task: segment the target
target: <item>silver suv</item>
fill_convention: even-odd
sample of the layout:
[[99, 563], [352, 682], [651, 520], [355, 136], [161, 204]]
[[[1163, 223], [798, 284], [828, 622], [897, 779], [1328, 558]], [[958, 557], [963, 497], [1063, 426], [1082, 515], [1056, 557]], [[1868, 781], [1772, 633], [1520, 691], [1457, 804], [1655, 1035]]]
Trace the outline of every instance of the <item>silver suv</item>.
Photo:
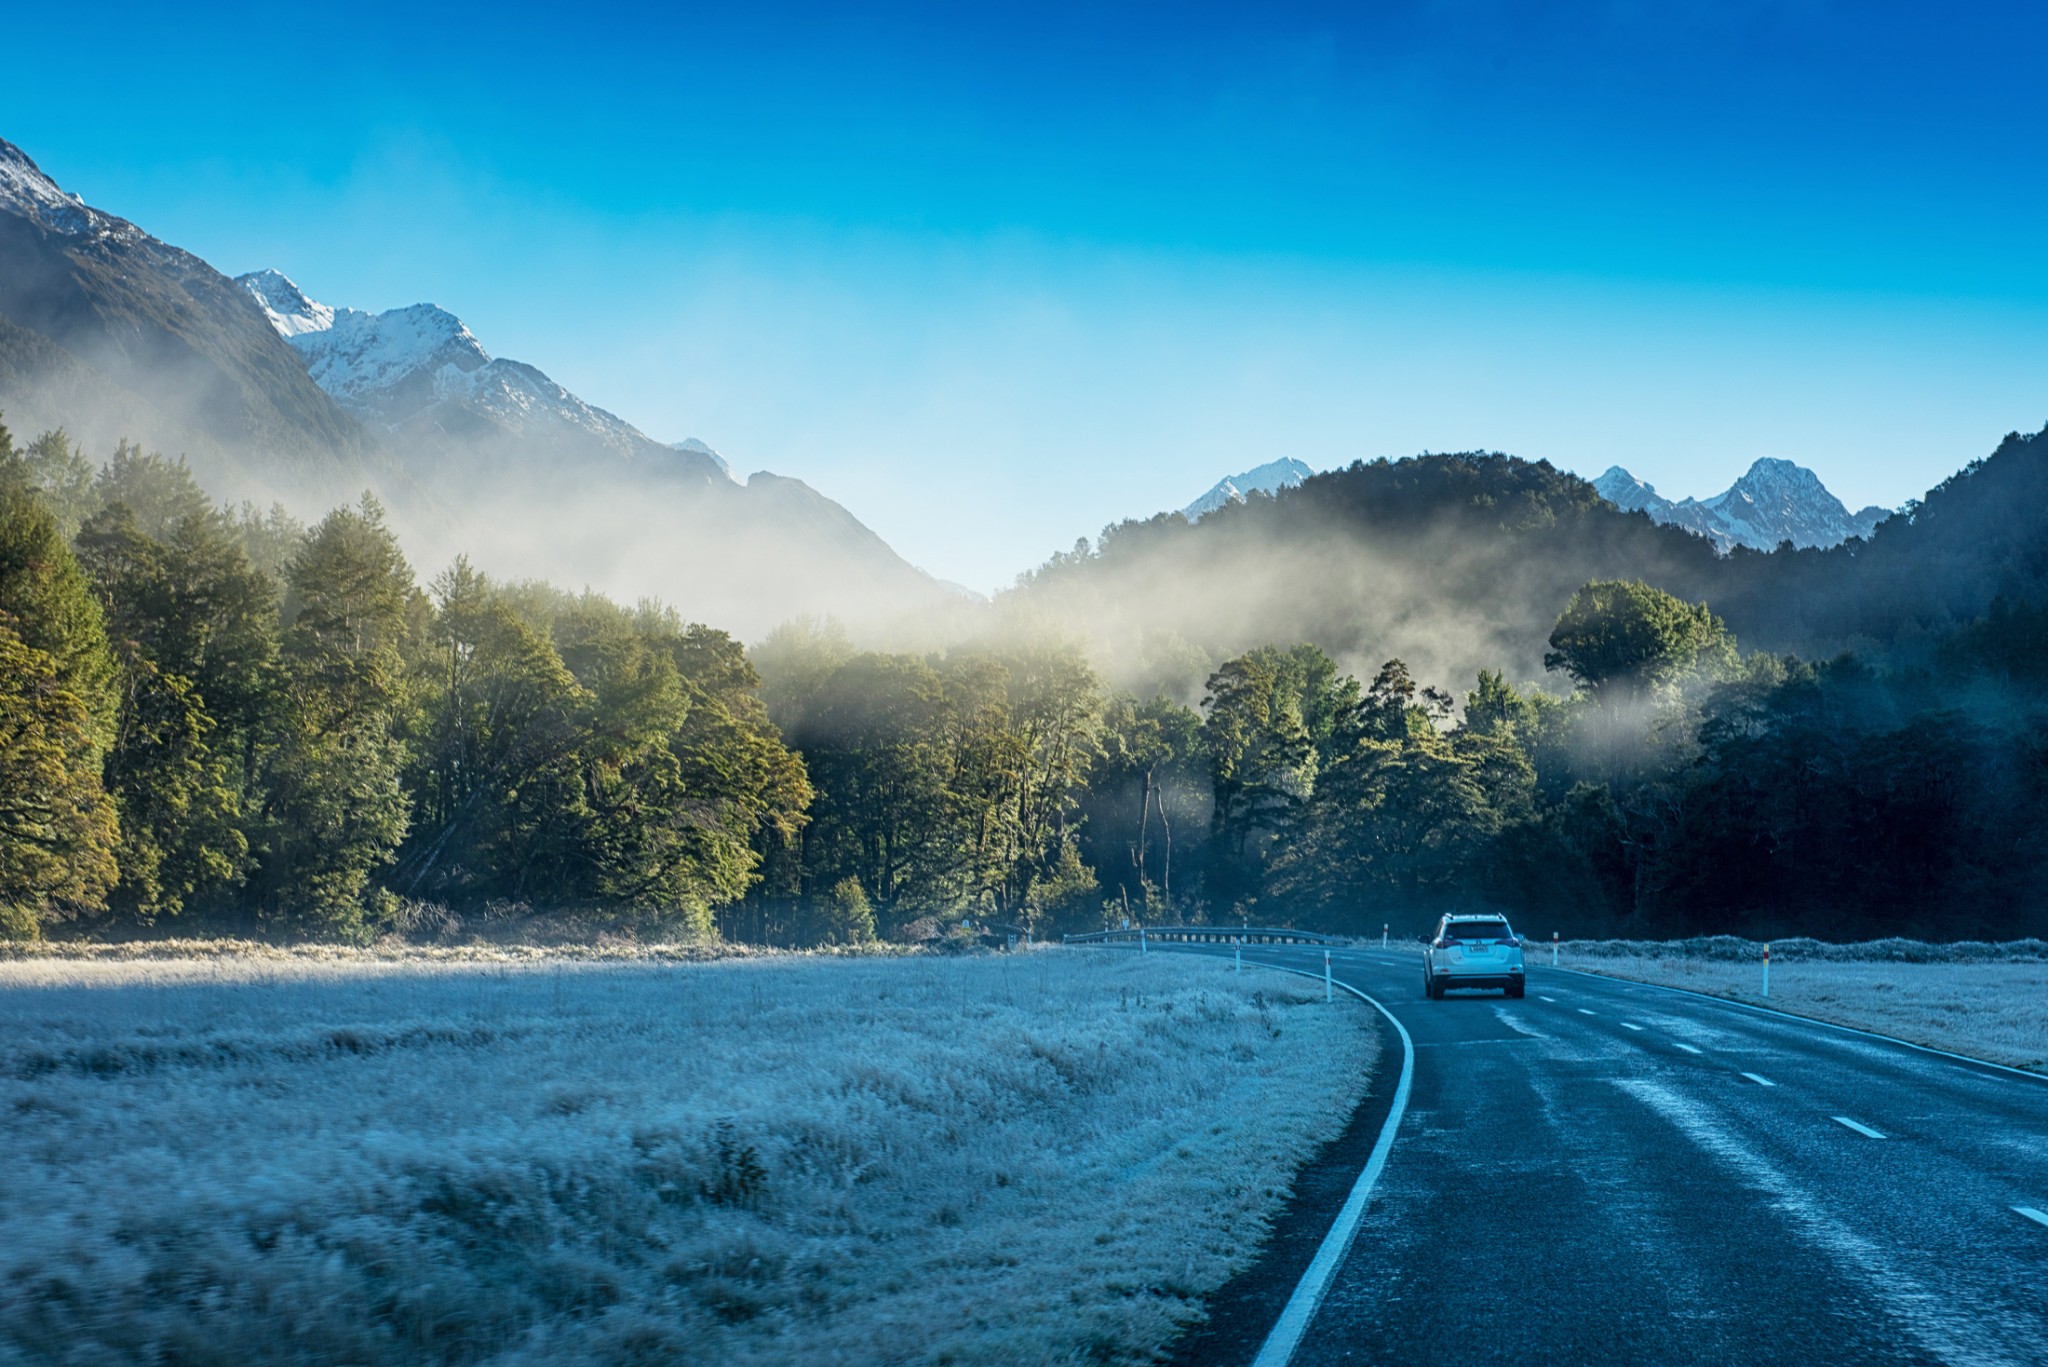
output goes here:
[[1448, 989], [1503, 988], [1510, 999], [1525, 995], [1525, 970], [1521, 939], [1514, 934], [1503, 917], [1495, 915], [1446, 915], [1424, 952], [1423, 983], [1426, 997], [1440, 1001]]

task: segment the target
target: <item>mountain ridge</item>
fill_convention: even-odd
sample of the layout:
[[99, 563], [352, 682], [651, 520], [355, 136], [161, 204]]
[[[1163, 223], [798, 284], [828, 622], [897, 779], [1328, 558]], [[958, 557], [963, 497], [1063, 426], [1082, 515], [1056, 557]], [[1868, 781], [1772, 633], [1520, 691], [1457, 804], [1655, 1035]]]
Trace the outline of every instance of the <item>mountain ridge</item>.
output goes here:
[[[18, 146], [0, 138], [0, 316], [43, 345], [16, 338], [0, 388], [0, 406], [17, 413], [47, 407], [41, 392], [52, 385], [107, 401], [146, 428], [119, 434], [187, 453], [210, 486], [232, 495], [266, 497], [300, 494], [339, 500], [371, 482], [403, 482], [374, 439], [315, 384], [240, 288], [205, 261], [64, 190]], [[112, 446], [87, 413], [66, 423], [79, 439]]]
[[25, 433], [62, 427], [91, 452], [108, 452], [123, 437], [186, 458], [211, 496], [281, 502], [307, 516], [376, 492], [415, 563], [435, 565], [467, 552], [478, 566], [510, 578], [543, 577], [631, 598], [656, 597], [697, 619], [749, 637], [801, 613], [832, 614], [852, 624], [884, 622], [958, 600], [840, 505], [800, 480], [763, 473], [741, 485], [715, 450], [697, 439], [666, 445], [554, 383], [536, 366], [491, 356], [455, 315], [429, 304], [374, 315], [315, 302], [279, 271], [236, 282], [201, 259], [65, 191], [16, 145], [0, 139], [0, 413]]
[[615, 414], [584, 401], [529, 363], [493, 356], [460, 318], [435, 304], [420, 303], [375, 313], [316, 302], [281, 271], [266, 269], [236, 277], [283, 337], [303, 357], [314, 382], [357, 418], [392, 436], [407, 454], [445, 457], [449, 433], [464, 432], [463, 441], [477, 441], [476, 425], [501, 429], [507, 438], [523, 442], [545, 429], [552, 440], [591, 447], [583, 458], [674, 463], [677, 473], [695, 476], [731, 475], [729, 465], [703, 442], [660, 444]]
[[1851, 513], [1810, 469], [1780, 458], [1759, 458], [1728, 489], [1705, 498], [1670, 499], [1620, 465], [1613, 465], [1589, 483], [1608, 501], [1624, 511], [1643, 512], [1657, 523], [1682, 527], [1710, 540], [1725, 551], [1737, 545], [1768, 552], [1787, 542], [1799, 549], [1825, 548], [1852, 539], [1867, 539], [1892, 510], [1872, 506]]

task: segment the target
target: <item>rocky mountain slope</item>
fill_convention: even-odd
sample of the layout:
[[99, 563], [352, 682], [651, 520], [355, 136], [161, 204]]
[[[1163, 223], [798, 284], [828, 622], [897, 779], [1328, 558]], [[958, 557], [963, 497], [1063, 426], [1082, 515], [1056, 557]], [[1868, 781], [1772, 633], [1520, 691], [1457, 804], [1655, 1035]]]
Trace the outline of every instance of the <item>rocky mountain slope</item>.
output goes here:
[[532, 365], [492, 356], [454, 315], [427, 303], [375, 314], [314, 302], [277, 271], [230, 279], [201, 259], [67, 193], [15, 145], [0, 140], [0, 416], [21, 436], [60, 426], [101, 458], [122, 438], [189, 459], [202, 484], [218, 497], [282, 501], [306, 518], [370, 489], [383, 499], [425, 577], [460, 552], [505, 578], [541, 577], [630, 599], [657, 597], [690, 617], [753, 637], [795, 614], [836, 615], [854, 624], [896, 619], [957, 601], [842, 507], [799, 481], [761, 472], [740, 485], [718, 453], [697, 439], [667, 445], [569, 392]]
[[224, 495], [334, 498], [398, 475], [373, 437], [312, 381], [305, 368], [233, 282], [199, 258], [155, 238], [134, 224], [85, 204], [59, 187], [17, 146], [0, 139], [0, 409], [19, 432], [61, 424], [94, 448], [107, 449], [120, 436], [188, 455], [203, 480]]
[[1853, 538], [1868, 539], [1878, 523], [1891, 515], [1889, 510], [1873, 506], [1851, 513], [1810, 470], [1784, 459], [1758, 459], [1728, 490], [1705, 499], [1670, 500], [1622, 467], [1614, 465], [1591, 483], [1601, 496], [1625, 511], [1642, 511], [1661, 524], [1683, 527], [1710, 539], [1724, 550], [1738, 545], [1769, 551], [1787, 542], [1798, 548], [1825, 548]]

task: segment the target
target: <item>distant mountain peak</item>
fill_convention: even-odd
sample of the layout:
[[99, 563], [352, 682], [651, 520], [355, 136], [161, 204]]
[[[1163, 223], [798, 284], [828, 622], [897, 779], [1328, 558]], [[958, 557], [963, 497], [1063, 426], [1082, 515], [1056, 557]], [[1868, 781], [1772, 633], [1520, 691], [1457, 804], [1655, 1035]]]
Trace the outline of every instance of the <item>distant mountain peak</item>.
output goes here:
[[1658, 496], [1654, 487], [1620, 465], [1612, 465], [1601, 475], [1592, 481], [1593, 486], [1605, 499], [1626, 511], [1644, 511], [1654, 504], [1667, 502]]
[[671, 449], [689, 454], [705, 457], [712, 461], [731, 478], [738, 482], [738, 477], [733, 471], [730, 463], [722, 454], [699, 438], [692, 437], [671, 444]]
[[1239, 474], [1227, 476], [1182, 510], [1188, 521], [1194, 521], [1229, 504], [1243, 502], [1253, 492], [1272, 494], [1298, 485], [1315, 473], [1306, 463], [1291, 457], [1283, 457]]
[[562, 436], [588, 453], [596, 449], [629, 461], [659, 456], [678, 469], [705, 476], [732, 476], [728, 462], [699, 440], [663, 447], [617, 416], [584, 401], [531, 364], [491, 355], [457, 315], [426, 302], [375, 313], [332, 307], [311, 299], [293, 280], [274, 270], [260, 270], [236, 278], [278, 332], [299, 354], [314, 382], [353, 415], [375, 422], [391, 433], [409, 425], [444, 432], [488, 430], [546, 441]]
[[310, 299], [290, 278], [273, 269], [264, 269], [237, 277], [235, 281], [253, 297], [276, 331], [288, 340], [302, 334], [327, 330], [333, 326], [335, 310]]
[[458, 385], [461, 378], [490, 365], [492, 358], [459, 318], [436, 305], [420, 303], [375, 314], [349, 308], [334, 308], [309, 298], [291, 279], [271, 269], [238, 276], [236, 282], [255, 300], [276, 331], [300, 353], [315, 384], [357, 415], [392, 425]]
[[1833, 546], [1852, 537], [1867, 537], [1890, 511], [1872, 506], [1851, 514], [1813, 471], [1787, 459], [1760, 457], [1726, 490], [1706, 498], [1668, 499], [1618, 464], [1590, 482], [1603, 498], [1625, 511], [1642, 511], [1660, 524], [1681, 526], [1713, 541], [1725, 551], [1736, 544], [1769, 551], [1788, 541], [1799, 548]]

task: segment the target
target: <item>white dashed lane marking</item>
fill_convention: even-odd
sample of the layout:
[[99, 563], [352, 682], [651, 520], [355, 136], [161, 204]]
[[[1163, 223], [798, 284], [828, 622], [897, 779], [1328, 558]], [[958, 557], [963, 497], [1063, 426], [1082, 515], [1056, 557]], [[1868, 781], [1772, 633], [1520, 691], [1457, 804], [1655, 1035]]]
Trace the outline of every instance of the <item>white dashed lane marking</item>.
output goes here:
[[1685, 1043], [1677, 1041], [1671, 1042], [1678, 1048], [1691, 1054], [1698, 1055], [1703, 1053], [1703, 1051], [1695, 1047]]
[[1555, 1004], [1556, 1000], [1554, 997], [1539, 994], [1541, 1000]]
[[2044, 1226], [2048, 1226], [2048, 1214], [2039, 1209], [2023, 1206], [2015, 1206], [2011, 1208], [2021, 1216]]
[[1742, 1076], [1764, 1087], [1775, 1087], [1777, 1084], [1762, 1076], [1754, 1073], [1744, 1072]]
[[1645, 1027], [1629, 1022], [1622, 1022], [1623, 1027], [1636, 1032], [1642, 1031]]
[[1884, 1139], [1886, 1135], [1845, 1116], [1833, 1116], [1832, 1119], [1844, 1126], [1871, 1139]]
[[1580, 1014], [1584, 1014], [1591, 1016], [1597, 1014], [1585, 1008], [1576, 1008]]

